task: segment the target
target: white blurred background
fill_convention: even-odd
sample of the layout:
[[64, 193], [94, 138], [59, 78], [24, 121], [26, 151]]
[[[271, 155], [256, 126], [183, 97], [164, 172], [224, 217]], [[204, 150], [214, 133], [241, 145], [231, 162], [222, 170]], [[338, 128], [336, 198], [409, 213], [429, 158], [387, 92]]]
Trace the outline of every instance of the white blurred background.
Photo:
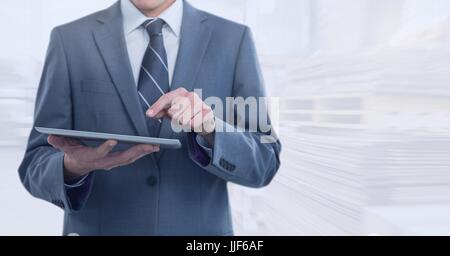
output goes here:
[[[270, 95], [279, 97], [282, 105], [280, 135], [283, 144], [282, 167], [272, 185], [262, 191], [233, 186], [231, 190], [235, 229], [239, 235], [450, 235], [450, 0], [440, 0], [190, 0], [195, 6], [250, 26], [254, 32]], [[32, 120], [34, 99], [51, 28], [111, 5], [116, 0], [20, 0], [3, 0], [0, 4], [0, 30], [3, 36], [0, 42], [0, 158], [2, 163], [0, 189], [0, 235], [60, 235], [62, 228], [62, 212], [50, 204], [32, 198], [21, 185], [17, 173]]]

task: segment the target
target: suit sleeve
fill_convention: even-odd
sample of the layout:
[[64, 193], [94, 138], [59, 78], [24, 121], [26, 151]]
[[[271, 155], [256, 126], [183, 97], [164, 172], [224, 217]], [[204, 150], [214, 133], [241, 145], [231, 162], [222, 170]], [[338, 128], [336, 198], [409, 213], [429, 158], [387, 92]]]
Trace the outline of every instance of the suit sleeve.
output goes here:
[[92, 181], [92, 177], [86, 180], [83, 185], [75, 188], [69, 188], [64, 183], [64, 167], [63, 165], [64, 153], [53, 148], [47, 141], [47, 136], [37, 132], [34, 128], [37, 126], [66, 129], [72, 129], [72, 111], [71, 90], [68, 65], [61, 37], [57, 29], [54, 29], [51, 34], [50, 42], [42, 75], [38, 90], [35, 107], [34, 120], [33, 128], [30, 134], [24, 158], [19, 168], [19, 175], [22, 182], [26, 189], [34, 196], [52, 203], [70, 212], [78, 210], [82, 207], [88, 196]]
[[[194, 155], [194, 150], [189, 150], [191, 159], [207, 171], [227, 181], [246, 186], [256, 188], [264, 187], [269, 184], [277, 172], [280, 166], [280, 161], [279, 157], [281, 149], [281, 145], [272, 128], [269, 132], [263, 132], [258, 123], [255, 130], [248, 129], [250, 123], [255, 122], [250, 114], [238, 109], [234, 108], [229, 111], [233, 112], [235, 118], [228, 123], [216, 117], [216, 131], [214, 139], [214, 146], [211, 148], [197, 140], [188, 140], [190, 144], [196, 143], [200, 145], [209, 158], [209, 163], [205, 164], [201, 163]], [[244, 99], [251, 97], [258, 99], [266, 96], [263, 79], [261, 73], [260, 66], [251, 33], [247, 27], [242, 36], [240, 48], [236, 63], [232, 97], [236, 98], [241, 97]], [[245, 119], [245, 127], [236, 127], [236, 120]], [[268, 109], [266, 107], [259, 103], [258, 108]], [[239, 132], [223, 132], [237, 129], [238, 128]], [[190, 148], [198, 148], [198, 145], [194, 146], [191, 145]], [[270, 126], [270, 120], [268, 116], [264, 119], [268, 120]], [[258, 115], [256, 112], [251, 115]]]

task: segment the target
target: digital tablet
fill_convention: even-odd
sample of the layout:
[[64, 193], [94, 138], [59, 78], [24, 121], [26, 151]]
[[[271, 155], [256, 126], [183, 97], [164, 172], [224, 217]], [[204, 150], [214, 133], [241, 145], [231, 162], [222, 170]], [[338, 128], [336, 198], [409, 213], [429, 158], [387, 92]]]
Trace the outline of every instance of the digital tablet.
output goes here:
[[162, 148], [171, 149], [177, 149], [181, 147], [181, 141], [174, 139], [169, 139], [149, 137], [134, 136], [104, 133], [90, 132], [73, 130], [57, 129], [53, 128], [35, 127], [36, 130], [42, 134], [53, 135], [84, 140], [95, 140], [93, 141], [114, 140], [129, 144], [143, 144], [158, 145]]

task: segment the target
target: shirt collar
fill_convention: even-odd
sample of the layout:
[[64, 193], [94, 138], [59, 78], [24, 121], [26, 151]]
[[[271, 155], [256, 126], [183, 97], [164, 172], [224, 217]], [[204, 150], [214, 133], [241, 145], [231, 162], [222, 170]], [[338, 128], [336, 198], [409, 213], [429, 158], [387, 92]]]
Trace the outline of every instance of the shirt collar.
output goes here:
[[[152, 17], [147, 17], [129, 0], [121, 0], [121, 9], [123, 17], [125, 36], [137, 29], [147, 20]], [[183, 12], [183, 0], [176, 0], [170, 7], [157, 17], [164, 20], [170, 29], [173, 34], [178, 37], [181, 31], [181, 27]]]

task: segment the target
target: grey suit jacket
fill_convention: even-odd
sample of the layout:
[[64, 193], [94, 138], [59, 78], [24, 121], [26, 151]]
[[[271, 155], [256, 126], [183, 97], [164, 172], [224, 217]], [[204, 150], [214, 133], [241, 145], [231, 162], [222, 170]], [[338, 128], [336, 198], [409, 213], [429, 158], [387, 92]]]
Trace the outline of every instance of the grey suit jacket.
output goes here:
[[[24, 158], [19, 170], [20, 177], [26, 189], [34, 196], [50, 202], [65, 210], [63, 234], [76, 233], [83, 235], [233, 235], [227, 188], [227, 181], [251, 187], [262, 187], [270, 183], [280, 165], [279, 156], [281, 148], [279, 142], [268, 144], [260, 143], [261, 132], [216, 133], [213, 151], [208, 164], [203, 166], [192, 157], [192, 140], [188, 140], [187, 134], [173, 132], [168, 121], [164, 121], [159, 137], [180, 139], [184, 147], [179, 150], [167, 150], [145, 157], [130, 165], [109, 171], [97, 170], [90, 175], [82, 189], [69, 192], [64, 183], [63, 172], [63, 153], [51, 147], [47, 142], [47, 137], [32, 130]], [[120, 4], [116, 3], [110, 8], [53, 29], [36, 101], [34, 125], [48, 127], [144, 136], [148, 135], [145, 118], [140, 105], [126, 49]], [[252, 38], [248, 28], [196, 9], [186, 2], [184, 8], [180, 48], [171, 90], [182, 86], [189, 90], [203, 88], [203, 97], [215, 96], [223, 100], [227, 97], [237, 97], [264, 96], [264, 87]], [[219, 125], [232, 125], [217, 119]]]

